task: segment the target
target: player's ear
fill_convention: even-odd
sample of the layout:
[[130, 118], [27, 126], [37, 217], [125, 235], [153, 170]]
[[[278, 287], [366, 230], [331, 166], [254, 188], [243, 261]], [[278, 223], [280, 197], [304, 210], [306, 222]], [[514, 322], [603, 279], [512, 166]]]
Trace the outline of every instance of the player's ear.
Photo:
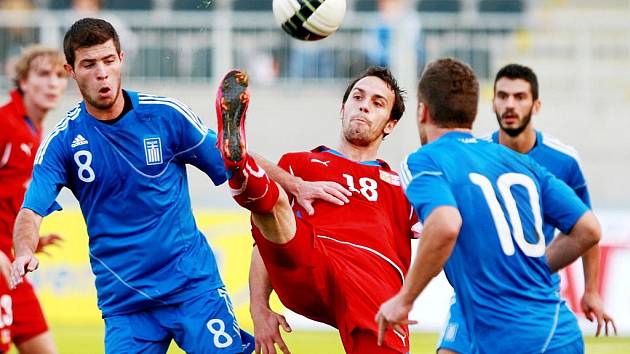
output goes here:
[[25, 88], [26, 86], [26, 80], [24, 79], [20, 79], [18, 83], [18, 86], [22, 93], [26, 92]]
[[541, 101], [538, 99], [534, 101], [532, 109], [532, 114], [536, 114], [540, 111], [541, 105]]
[[343, 120], [344, 113], [345, 107], [344, 103], [343, 105], [342, 103], [340, 110], [340, 120]]
[[429, 112], [428, 108], [424, 103], [420, 102], [418, 103], [417, 114], [417, 118], [418, 122], [424, 124], [426, 123], [429, 116]]
[[398, 121], [399, 120], [390, 119], [386, 124], [383, 131], [386, 134], [390, 134], [393, 130], [396, 125], [397, 125]]
[[64, 70], [66, 71], [67, 75], [72, 77], [72, 78], [76, 80], [75, 73], [72, 66], [69, 64], [66, 63], [62, 66], [64, 66]]
[[123, 51], [122, 50], [119, 54], [119, 58], [122, 64], [124, 62], [125, 52]]

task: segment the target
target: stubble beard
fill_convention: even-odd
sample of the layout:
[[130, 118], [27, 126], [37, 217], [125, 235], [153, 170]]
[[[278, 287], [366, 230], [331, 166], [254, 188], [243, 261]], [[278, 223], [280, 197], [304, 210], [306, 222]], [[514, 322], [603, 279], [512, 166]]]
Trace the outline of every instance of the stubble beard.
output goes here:
[[344, 138], [349, 142], [354, 145], [359, 146], [367, 146], [375, 139], [370, 139], [368, 132], [357, 129], [352, 128], [344, 129]]
[[[115, 92], [116, 90], [114, 98], [111, 102], [107, 103], [102, 103], [82, 91], [81, 92], [85, 100], [92, 106], [98, 109], [102, 110], [106, 110], [112, 107], [117, 101], [120, 95], [121, 91], [120, 89], [121, 85], [121, 79], [120, 77], [115, 88], [114, 87]], [[98, 91], [97, 94], [98, 96]]]
[[533, 106], [527, 114], [523, 117], [521, 125], [515, 128], [507, 128], [503, 126], [501, 116], [497, 113], [495, 113], [500, 129], [504, 132], [511, 137], [517, 137], [527, 128], [531, 121]]

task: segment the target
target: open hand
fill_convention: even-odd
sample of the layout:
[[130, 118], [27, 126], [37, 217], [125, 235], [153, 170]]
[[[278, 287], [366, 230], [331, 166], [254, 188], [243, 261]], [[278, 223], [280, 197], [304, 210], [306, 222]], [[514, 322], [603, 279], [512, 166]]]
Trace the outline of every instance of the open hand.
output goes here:
[[308, 215], [314, 215], [314, 209], [312, 205], [316, 200], [322, 200], [337, 205], [343, 205], [349, 202], [348, 197], [352, 195], [352, 192], [351, 192], [338, 183], [330, 181], [316, 181], [312, 182], [308, 181], [301, 181], [298, 187], [297, 194], [295, 197], [298, 204], [304, 208]]
[[602, 327], [605, 327], [605, 335], [609, 337], [609, 323], [617, 336], [617, 329], [613, 318], [604, 311], [603, 303], [600, 296], [597, 292], [585, 292], [581, 300], [581, 308], [587, 319], [591, 322], [595, 319], [597, 322], [596, 337], [600, 335]]
[[277, 354], [275, 346], [276, 344], [283, 354], [291, 354], [281, 335], [279, 328], [281, 326], [286, 333], [293, 331], [284, 317], [268, 308], [261, 307], [255, 310], [252, 310], [252, 317], [254, 326], [255, 346], [255, 352], [258, 354]]
[[403, 326], [411, 324], [417, 324], [417, 321], [408, 319], [408, 315], [412, 308], [412, 303], [408, 303], [399, 294], [382, 304], [378, 312], [374, 318], [378, 325], [378, 331], [377, 344], [380, 346], [383, 342], [385, 333], [388, 327], [391, 326], [395, 332], [401, 335], [406, 335], [406, 331], [404, 330]]
[[38, 268], [39, 264], [38, 260], [33, 254], [27, 255], [17, 256], [13, 262], [11, 271], [9, 288], [13, 289], [21, 282], [23, 277], [26, 273], [34, 271]]

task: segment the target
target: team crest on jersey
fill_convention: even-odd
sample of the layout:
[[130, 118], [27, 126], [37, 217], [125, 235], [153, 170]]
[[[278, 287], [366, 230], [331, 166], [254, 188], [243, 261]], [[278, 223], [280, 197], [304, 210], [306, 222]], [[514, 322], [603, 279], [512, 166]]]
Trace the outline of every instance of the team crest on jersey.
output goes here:
[[161, 141], [159, 137], [154, 138], [150, 138], [144, 139], [144, 146], [146, 161], [146, 165], [157, 165], [163, 163]]
[[400, 186], [400, 177], [392, 173], [382, 170], [380, 170], [380, 179], [385, 182], [395, 186]]

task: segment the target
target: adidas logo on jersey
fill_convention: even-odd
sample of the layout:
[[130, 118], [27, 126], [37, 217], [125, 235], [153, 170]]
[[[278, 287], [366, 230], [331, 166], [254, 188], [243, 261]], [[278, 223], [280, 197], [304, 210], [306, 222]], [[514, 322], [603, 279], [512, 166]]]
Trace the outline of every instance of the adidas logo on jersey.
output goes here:
[[78, 134], [73, 140], [71, 146], [73, 148], [75, 148], [79, 146], [88, 144], [88, 141], [80, 134]]

